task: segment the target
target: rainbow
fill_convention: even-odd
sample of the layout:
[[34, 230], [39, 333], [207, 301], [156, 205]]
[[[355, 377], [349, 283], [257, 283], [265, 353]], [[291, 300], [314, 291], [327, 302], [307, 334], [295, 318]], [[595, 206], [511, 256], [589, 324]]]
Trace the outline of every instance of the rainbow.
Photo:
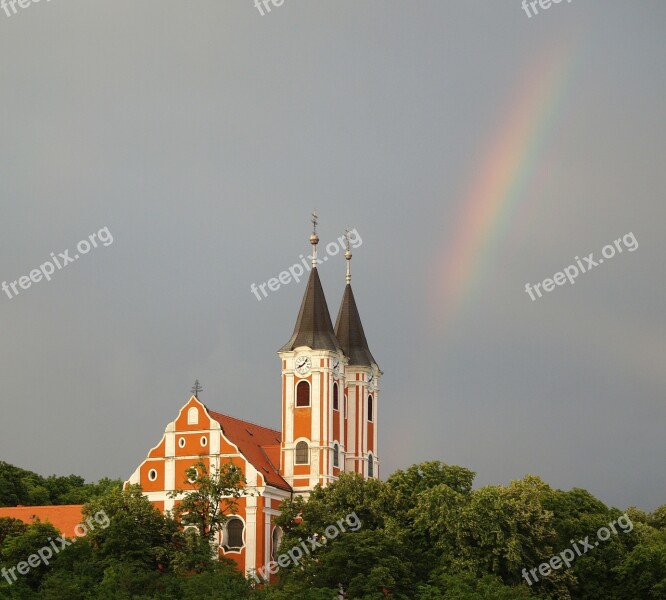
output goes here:
[[480, 168], [474, 174], [474, 179], [462, 201], [453, 241], [444, 248], [444, 272], [437, 295], [439, 305], [437, 312], [442, 315], [441, 304], [445, 305], [444, 313], [449, 318], [465, 307], [488, 273], [492, 259], [517, 210], [526, 197], [526, 191], [540, 162], [544, 146], [549, 139], [573, 75], [573, 51], [565, 46], [548, 53], [546, 58], [539, 61], [523, 77], [523, 83], [514, 90], [508, 104], [512, 107], [484, 155]]

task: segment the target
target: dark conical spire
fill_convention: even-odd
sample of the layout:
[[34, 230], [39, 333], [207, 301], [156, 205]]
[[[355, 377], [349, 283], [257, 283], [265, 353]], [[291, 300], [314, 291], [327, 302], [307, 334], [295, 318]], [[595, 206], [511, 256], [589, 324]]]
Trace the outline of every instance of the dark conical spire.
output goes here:
[[320, 349], [339, 351], [340, 345], [335, 334], [318, 272], [315, 266], [311, 271], [292, 337], [279, 351], [290, 351], [300, 346], [307, 346], [313, 349], [322, 350]]
[[342, 301], [336, 322], [335, 329], [335, 334], [345, 354], [349, 359], [349, 366], [371, 366], [377, 363], [370, 352], [359, 314], [351, 286], [348, 282], [345, 287]]
[[349, 366], [371, 366], [376, 363], [369, 349], [351, 286], [351, 275], [350, 266], [352, 255], [349, 242], [349, 232], [346, 231], [346, 250], [345, 257], [347, 262], [346, 277], [346, 284], [335, 327], [335, 334], [345, 354], [349, 359]]
[[340, 345], [335, 335], [325, 297], [316, 266], [316, 247], [319, 239], [316, 233], [317, 217], [316, 211], [313, 215], [313, 232], [309, 240], [313, 247], [312, 262], [312, 269], [309, 277], [293, 334], [289, 341], [279, 351], [290, 351], [300, 346], [307, 346], [314, 350], [327, 350], [340, 351]]

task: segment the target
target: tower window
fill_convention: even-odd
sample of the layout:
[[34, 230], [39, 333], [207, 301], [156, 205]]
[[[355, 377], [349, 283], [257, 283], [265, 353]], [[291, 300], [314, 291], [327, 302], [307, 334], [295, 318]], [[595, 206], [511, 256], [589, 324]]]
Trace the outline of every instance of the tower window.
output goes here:
[[295, 464], [300, 465], [309, 464], [309, 447], [306, 441], [301, 441], [296, 444], [295, 460]]
[[226, 524], [223, 546], [225, 550], [239, 551], [244, 546], [243, 539], [244, 525], [242, 520], [238, 518], [229, 518]]
[[348, 398], [346, 394], [344, 397], [344, 418], [347, 418], [348, 412]]
[[283, 534], [281, 528], [276, 526], [273, 531], [272, 536], [272, 557], [274, 561], [277, 561], [278, 555], [278, 551], [282, 538]]
[[373, 455], [370, 453], [368, 456], [368, 477], [373, 479], [374, 475], [374, 462]]
[[335, 467], [339, 467], [339, 446], [337, 442], [335, 442], [333, 446], [333, 466]]
[[372, 422], [373, 420], [373, 398], [372, 396], [368, 396], [368, 406], [367, 410], [368, 416], [368, 421]]
[[187, 423], [190, 424], [198, 424], [198, 410], [196, 407], [192, 407], [188, 410], [187, 417]]
[[310, 387], [308, 381], [300, 381], [296, 388], [296, 407], [310, 407]]
[[339, 399], [338, 384], [334, 382], [333, 389], [333, 409], [335, 410], [339, 410]]

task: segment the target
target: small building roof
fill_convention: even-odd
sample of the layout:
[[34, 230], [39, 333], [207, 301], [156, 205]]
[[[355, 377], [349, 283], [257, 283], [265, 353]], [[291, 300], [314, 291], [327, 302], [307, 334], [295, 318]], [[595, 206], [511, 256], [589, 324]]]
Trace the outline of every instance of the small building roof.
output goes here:
[[24, 506], [0, 508], [0, 518], [5, 517], [18, 519], [27, 524], [35, 523], [38, 520], [42, 522], [47, 522], [60, 531], [60, 533], [67, 537], [75, 537], [75, 527], [83, 522], [83, 518], [82, 511], [83, 505], [60, 505], [58, 506]]

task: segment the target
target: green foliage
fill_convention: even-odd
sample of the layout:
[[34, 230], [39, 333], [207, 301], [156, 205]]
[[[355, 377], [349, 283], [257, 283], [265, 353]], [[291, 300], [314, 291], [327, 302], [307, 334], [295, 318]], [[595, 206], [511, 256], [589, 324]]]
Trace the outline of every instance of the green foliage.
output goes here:
[[[42, 548], [49, 545], [50, 541], [60, 536], [59, 532], [50, 524], [37, 521], [25, 527], [23, 531], [17, 530], [14, 534], [7, 535], [0, 549], [0, 562], [5, 569], [14, 569], [13, 574], [16, 578], [33, 590], [37, 590], [43, 579], [50, 569], [49, 565], [42, 563], [32, 566], [26, 562], [31, 555], [35, 554]], [[25, 564], [29, 571], [23, 574], [15, 568], [20, 564]], [[54, 556], [52, 562], [57, 561], [57, 556]]]
[[619, 577], [622, 594], [621, 598], [640, 598], [646, 600], [666, 600], [666, 531], [655, 531], [649, 533], [643, 543], [636, 546], [626, 557], [622, 564], [615, 569]]
[[553, 514], [541, 505], [541, 496], [547, 487], [539, 478], [528, 476], [520, 481], [514, 481], [508, 486], [489, 486], [464, 494], [455, 491], [445, 484], [441, 484], [420, 494], [414, 511], [415, 528], [432, 539], [435, 547], [440, 553], [440, 562], [453, 572], [470, 572], [479, 577], [488, 574], [498, 576], [507, 584], [520, 584], [520, 570], [524, 565], [539, 564], [552, 556], [556, 533], [552, 525]]
[[5, 542], [6, 538], [20, 534], [26, 531], [28, 526], [20, 520], [3, 516], [0, 520], [0, 549], [2, 548]]
[[406, 513], [415, 507], [417, 499], [422, 492], [443, 484], [458, 494], [466, 495], [471, 492], [475, 473], [463, 467], [447, 465], [438, 461], [430, 461], [410, 466], [406, 471], [398, 470], [388, 478], [387, 483], [391, 491], [392, 499], [396, 507]]
[[[384, 482], [346, 473], [328, 487], [317, 487], [306, 502], [300, 496], [284, 503], [276, 522], [285, 531], [279, 554], [305, 543], [312, 550], [295, 563], [280, 569], [278, 583], [259, 585], [245, 579], [230, 561], [214, 559], [212, 540], [245, 492], [243, 474], [230, 463], [212, 474], [200, 463], [184, 474], [194, 482], [192, 490], [173, 492], [183, 500], [174, 518], [155, 509], [136, 485], [123, 490], [111, 479], [88, 485], [77, 476], [44, 478], [0, 462], [0, 502], [13, 503], [80, 502], [89, 493], [83, 516], [95, 525], [85, 537], [58, 553], [48, 565], [39, 565], [10, 585], [0, 577], [0, 600], [187, 600], [206, 597], [215, 600], [337, 600], [341, 589], [348, 600], [521, 600], [529, 597], [544, 600], [666, 600], [666, 504], [649, 514], [631, 506], [627, 511], [631, 527], [621, 527], [617, 520], [624, 514], [605, 505], [584, 489], [555, 490], [533, 475], [505, 486], [489, 486], [473, 489], [474, 472], [433, 460], [395, 473]], [[5, 518], [0, 519], [0, 567], [12, 568], [60, 535], [47, 523], [28, 524]], [[558, 569], [528, 587], [521, 569], [534, 569], [583, 538], [595, 543], [598, 529], [617, 523], [617, 532], [574, 560], [569, 568]], [[327, 534], [327, 542], [313, 547], [308, 540], [321, 540]], [[183, 532], [183, 525], [196, 526]]]
[[218, 568], [210, 571], [183, 578], [180, 586], [181, 594], [180, 598], [184, 600], [197, 600], [204, 598], [211, 600], [238, 600], [249, 597], [251, 589], [248, 583], [237, 570], [227, 565], [223, 565]]
[[255, 598], [263, 600], [338, 600], [339, 594], [337, 589], [313, 588], [307, 588], [298, 584], [284, 584], [280, 586], [268, 586], [262, 589], [255, 590], [251, 598]]
[[120, 489], [123, 483], [119, 480], [102, 479], [97, 483], [86, 484], [82, 477], [73, 475], [59, 477], [54, 475], [45, 478], [35, 473], [14, 466], [5, 462], [0, 461], [0, 507], [10, 507], [19, 505], [30, 506], [50, 505], [83, 504], [93, 499], [101, 496], [114, 489]]
[[[325, 528], [354, 512], [365, 528], [383, 528], [389, 507], [388, 500], [388, 489], [386, 484], [376, 479], [365, 480], [360, 474], [341, 474], [337, 481], [326, 487], [316, 486], [306, 503], [301, 496], [296, 497], [293, 502], [287, 502], [282, 505], [283, 514], [276, 521], [286, 533], [294, 532], [299, 536], [304, 537], [323, 532]], [[296, 515], [300, 515], [300, 522], [296, 523]]]
[[499, 578], [488, 575], [478, 578], [468, 574], [459, 574], [453, 575], [442, 572], [431, 579], [432, 585], [421, 589], [420, 595], [416, 600], [476, 600], [482, 598], [486, 600], [521, 600], [532, 597], [528, 589], [524, 586], [512, 587], [505, 586]]
[[439, 461], [431, 461], [413, 465], [404, 471], [398, 470], [387, 479], [387, 495], [390, 503], [388, 529], [401, 538], [404, 544], [411, 548], [416, 580], [427, 581], [432, 565], [438, 564], [442, 553], [437, 550], [436, 539], [432, 536], [429, 529], [417, 527], [415, 520], [419, 513], [415, 509], [423, 494], [436, 488], [451, 502], [464, 503], [471, 492], [475, 474], [466, 468], [444, 464]]
[[227, 513], [236, 513], [238, 504], [237, 499], [246, 494], [244, 487], [246, 482], [241, 469], [237, 466], [230, 462], [222, 464], [219, 470], [214, 470], [209, 473], [204, 462], [200, 461], [185, 471], [186, 481], [192, 484], [194, 489], [186, 491], [181, 488], [170, 493], [170, 497], [176, 499], [182, 496], [174, 512], [175, 518], [184, 525], [195, 525], [201, 537], [207, 539], [213, 538], [227, 520]]
[[653, 527], [660, 530], [666, 530], [666, 504], [656, 509], [656, 510], [648, 516], [648, 523]]
[[129, 486], [124, 490], [117, 490], [99, 499], [93, 501], [84, 507], [84, 517], [95, 519], [95, 515], [104, 514], [108, 520], [107, 528], [100, 525], [93, 528], [86, 537], [87, 542], [94, 548], [97, 559], [105, 565], [117, 563], [131, 564], [152, 571], [168, 567], [174, 556], [179, 543], [182, 545], [182, 536], [177, 523], [157, 510], [143, 494], [140, 486]]

